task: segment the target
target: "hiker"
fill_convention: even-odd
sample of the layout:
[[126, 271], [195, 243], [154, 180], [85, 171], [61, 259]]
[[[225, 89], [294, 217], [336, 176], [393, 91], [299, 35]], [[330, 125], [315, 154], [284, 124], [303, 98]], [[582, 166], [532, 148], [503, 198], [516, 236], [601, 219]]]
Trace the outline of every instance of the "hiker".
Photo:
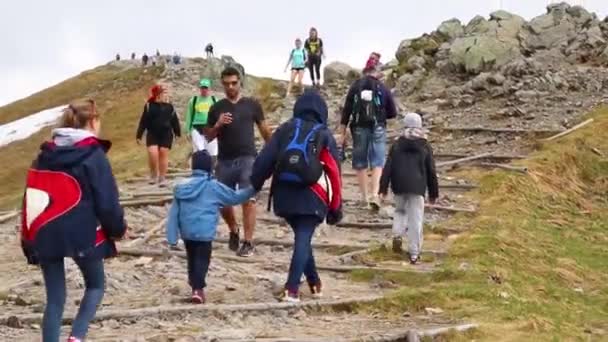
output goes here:
[[23, 200], [21, 240], [22, 248], [29, 264], [39, 265], [42, 271], [46, 292], [46, 305], [42, 322], [42, 342], [59, 342], [66, 298], [66, 286], [64, 258], [72, 258], [80, 270], [84, 280], [85, 289], [78, 312], [72, 324], [72, 330], [68, 342], [79, 342], [85, 339], [90, 321], [94, 319], [97, 309], [104, 295], [104, 259], [117, 255], [114, 240], [120, 240], [126, 233], [127, 227], [119, 200], [119, 194], [109, 161], [106, 155], [111, 146], [110, 142], [98, 138], [102, 117], [92, 99], [73, 101], [63, 112], [60, 127], [52, 131], [52, 140], [43, 144], [37, 157], [27, 174], [26, 188]]
[[291, 63], [291, 75], [289, 84], [287, 90], [287, 96], [290, 94], [292, 85], [296, 79], [300, 88], [302, 87], [302, 81], [307, 60], [306, 50], [302, 48], [302, 41], [298, 37], [295, 41], [295, 48], [291, 50], [290, 54], [285, 70], [285, 72]]
[[121, 57], [119, 53], [117, 53], [115, 57], [116, 62], [117, 61], [120, 61], [121, 59]]
[[212, 44], [213, 43], [208, 43], [205, 48], [206, 56], [207, 59], [213, 58], [214, 56], [214, 48]]
[[[339, 145], [344, 147], [347, 127], [350, 126], [353, 141], [352, 162], [352, 168], [356, 171], [361, 197], [361, 203], [377, 211], [380, 207], [378, 196], [379, 182], [384, 164], [386, 151], [386, 130], [387, 120], [395, 118], [397, 114], [396, 106], [392, 94], [377, 77], [375, 62], [366, 66], [363, 77], [353, 83], [350, 88], [344, 104], [341, 119]], [[368, 176], [366, 171], [371, 168], [371, 191], [368, 191]]]
[[216, 164], [218, 152], [218, 145], [217, 138], [208, 142], [204, 136], [204, 129], [207, 123], [209, 110], [217, 101], [215, 97], [210, 94], [211, 80], [204, 77], [199, 83], [200, 95], [196, 95], [191, 98], [188, 104], [186, 115], [185, 130], [187, 135], [191, 135], [193, 144], [198, 140], [202, 140], [203, 148], [201, 149], [207, 150], [213, 160], [214, 167]]
[[143, 53], [145, 54], [142, 57], [142, 64], [143, 66], [147, 66], [149, 58], [147, 54]]
[[144, 131], [146, 131], [146, 144], [148, 152], [148, 158], [150, 173], [149, 185], [157, 184], [161, 187], [167, 187], [166, 176], [168, 168], [168, 162], [169, 152], [173, 143], [174, 137], [180, 137], [181, 133], [179, 123], [179, 119], [173, 106], [169, 101], [166, 88], [160, 85], [156, 85], [151, 88], [151, 94], [144, 107], [137, 131], [136, 138], [138, 144], [140, 144]]
[[402, 238], [407, 234], [409, 256], [411, 264], [416, 264], [420, 259], [423, 237], [423, 220], [425, 203], [424, 198], [427, 189], [430, 203], [434, 204], [439, 194], [438, 180], [436, 172], [432, 149], [422, 128], [422, 120], [419, 114], [409, 112], [404, 119], [405, 126], [404, 133], [391, 147], [382, 175], [380, 185], [380, 195], [384, 198], [388, 191], [389, 183], [394, 194], [395, 208], [393, 223], [393, 252], [402, 254]]
[[304, 274], [313, 297], [317, 298], [321, 297], [321, 281], [317, 272], [311, 242], [316, 227], [324, 221], [331, 225], [337, 224], [342, 218], [341, 180], [336, 143], [327, 125], [328, 110], [325, 102], [316, 90], [307, 90], [297, 101], [294, 107], [294, 118], [281, 125], [274, 133], [270, 142], [266, 144], [255, 161], [251, 178], [253, 187], [259, 192], [267, 178], [273, 177], [269, 198], [269, 208], [272, 201], [274, 214], [285, 219], [294, 232], [294, 248], [285, 289], [281, 300], [289, 302], [298, 302], [300, 298], [299, 287], [302, 274]]
[[[307, 61], [313, 86], [320, 86], [321, 74], [320, 72], [321, 68], [322, 58], [325, 58], [323, 43], [322, 39], [318, 37], [318, 31], [314, 27], [310, 29], [309, 36], [305, 42], [305, 48], [307, 53], [308, 61]], [[316, 78], [314, 77], [316, 72]]]
[[159, 50], [157, 48], [156, 53], [156, 57], [160, 60], [161, 55]]
[[191, 161], [192, 176], [182, 183], [176, 185], [174, 192], [174, 200], [168, 215], [167, 230], [167, 241], [170, 246], [176, 246], [180, 236], [184, 243], [187, 255], [188, 275], [189, 283], [192, 289], [191, 300], [193, 304], [203, 304], [206, 300], [204, 289], [206, 285], [206, 277], [211, 259], [212, 249], [212, 241], [215, 239], [219, 217], [218, 212], [221, 207], [241, 204], [256, 194], [252, 186], [236, 191], [213, 179], [211, 174], [212, 166], [211, 156], [204, 149], [193, 153]]
[[[250, 185], [251, 170], [257, 153], [254, 135], [254, 125], [257, 125], [259, 131], [265, 142], [270, 141], [271, 131], [265, 120], [263, 110], [259, 102], [255, 99], [241, 96], [241, 75], [237, 69], [229, 66], [222, 71], [221, 78], [226, 97], [211, 107], [208, 117], [207, 126], [204, 131], [208, 141], [213, 141], [217, 136], [219, 149], [216, 175], [219, 181], [231, 188], [243, 189]], [[240, 234], [232, 207], [224, 207], [221, 213], [230, 230], [229, 247], [232, 251], [237, 251], [237, 256], [248, 257], [253, 255], [255, 249], [252, 243], [256, 219], [255, 197], [242, 205], [243, 214], [244, 240], [239, 249]]]
[[131, 55], [131, 59], [134, 60], [136, 59], [136, 54], [133, 52]]
[[175, 65], [179, 65], [181, 62], [181, 57], [176, 53], [174, 53], [172, 60]]

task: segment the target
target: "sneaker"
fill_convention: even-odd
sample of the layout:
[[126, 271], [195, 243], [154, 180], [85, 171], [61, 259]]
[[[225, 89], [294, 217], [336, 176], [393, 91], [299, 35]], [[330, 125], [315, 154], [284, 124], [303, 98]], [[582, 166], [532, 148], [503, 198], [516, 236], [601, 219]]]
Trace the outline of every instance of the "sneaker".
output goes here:
[[157, 177], [155, 176], [150, 176], [150, 178], [148, 182], [149, 185], [155, 185], [157, 182]]
[[192, 292], [191, 301], [193, 304], [204, 304], [205, 302], [205, 295], [203, 290], [201, 289], [197, 290], [193, 290]]
[[299, 303], [300, 301], [300, 297], [298, 292], [293, 292], [286, 289], [285, 289], [280, 299], [282, 302], [295, 303]]
[[70, 336], [67, 341], [68, 342], [82, 342], [82, 340], [72, 336]]
[[308, 284], [313, 298], [316, 299], [318, 299], [322, 298], [322, 285], [320, 281], [318, 283], [314, 284], [310, 283]]
[[239, 249], [240, 240], [239, 236], [239, 232], [237, 229], [237, 232], [233, 232], [231, 231], [229, 235], [229, 249], [235, 252]]
[[392, 249], [394, 253], [400, 254], [403, 252], [402, 245], [402, 238], [400, 237], [394, 237], [392, 241]]
[[372, 210], [377, 211], [379, 211], [381, 208], [381, 204], [379, 199], [378, 196], [373, 196], [369, 201], [369, 206]]
[[420, 260], [419, 256], [410, 256], [410, 264], [415, 265], [420, 261]]
[[248, 241], [244, 241], [241, 246], [237, 253], [237, 256], [244, 257], [252, 257], [255, 251], [255, 248], [252, 243]]
[[166, 188], [168, 186], [168, 182], [167, 181], [164, 177], [160, 177], [158, 180], [158, 186], [161, 188]]

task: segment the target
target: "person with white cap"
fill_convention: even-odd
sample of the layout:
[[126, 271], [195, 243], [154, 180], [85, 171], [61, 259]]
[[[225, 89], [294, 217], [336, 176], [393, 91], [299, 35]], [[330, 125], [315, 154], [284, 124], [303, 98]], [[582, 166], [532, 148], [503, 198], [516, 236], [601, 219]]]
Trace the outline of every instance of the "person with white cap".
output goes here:
[[428, 189], [429, 202], [434, 203], [438, 197], [438, 182], [432, 150], [422, 126], [422, 119], [418, 113], [407, 113], [404, 118], [405, 128], [402, 136], [392, 145], [383, 170], [380, 182], [380, 195], [383, 199], [387, 195], [389, 184], [394, 195], [395, 209], [393, 220], [393, 252], [402, 253], [402, 238], [407, 234], [409, 258], [412, 264], [416, 264], [419, 260], [423, 241], [423, 221], [425, 202], [424, 197]]

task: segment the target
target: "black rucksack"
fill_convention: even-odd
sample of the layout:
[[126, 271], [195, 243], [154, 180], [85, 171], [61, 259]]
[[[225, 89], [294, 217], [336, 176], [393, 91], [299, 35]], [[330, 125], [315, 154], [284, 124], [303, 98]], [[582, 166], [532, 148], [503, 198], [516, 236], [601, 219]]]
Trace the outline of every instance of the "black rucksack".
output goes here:
[[310, 186], [316, 183], [322, 175], [323, 171], [323, 166], [320, 160], [321, 144], [319, 132], [325, 126], [322, 124], [316, 124], [296, 118], [291, 122], [290, 133], [285, 135], [282, 142], [274, 174], [273, 179], [279, 182], [287, 182], [295, 185]]
[[[375, 126], [380, 121], [382, 121], [384, 114], [382, 100], [382, 93], [379, 81], [371, 78], [367, 78], [359, 82], [359, 87], [355, 93], [353, 107], [353, 121], [356, 126]], [[372, 97], [371, 101], [367, 101], [361, 98], [362, 91], [372, 91]]]

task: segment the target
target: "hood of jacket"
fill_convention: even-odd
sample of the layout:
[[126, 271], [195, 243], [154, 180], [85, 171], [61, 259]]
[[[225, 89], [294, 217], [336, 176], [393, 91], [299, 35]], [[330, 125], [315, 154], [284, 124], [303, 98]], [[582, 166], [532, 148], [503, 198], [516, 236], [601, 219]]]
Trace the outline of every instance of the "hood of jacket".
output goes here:
[[294, 111], [294, 118], [298, 118], [304, 120], [317, 122], [326, 125], [328, 117], [328, 108], [326, 102], [316, 90], [307, 90], [299, 97], [294, 106], [293, 113]]
[[397, 143], [397, 147], [399, 151], [414, 152], [423, 152], [426, 148], [427, 142], [426, 138], [420, 137], [416, 137], [412, 136], [408, 137], [403, 136], [398, 139]]
[[193, 199], [198, 197], [200, 193], [204, 190], [207, 184], [211, 179], [210, 173], [202, 170], [193, 170], [192, 177], [187, 179], [183, 182], [176, 185], [174, 191], [175, 198], [182, 200], [188, 200]]
[[106, 153], [110, 148], [112, 144], [108, 141], [99, 139], [92, 133], [86, 130], [70, 128], [59, 128], [52, 131], [52, 140], [42, 144], [39, 160], [54, 169], [61, 169], [68, 168], [81, 163], [93, 153], [98, 148], [102, 148]]

